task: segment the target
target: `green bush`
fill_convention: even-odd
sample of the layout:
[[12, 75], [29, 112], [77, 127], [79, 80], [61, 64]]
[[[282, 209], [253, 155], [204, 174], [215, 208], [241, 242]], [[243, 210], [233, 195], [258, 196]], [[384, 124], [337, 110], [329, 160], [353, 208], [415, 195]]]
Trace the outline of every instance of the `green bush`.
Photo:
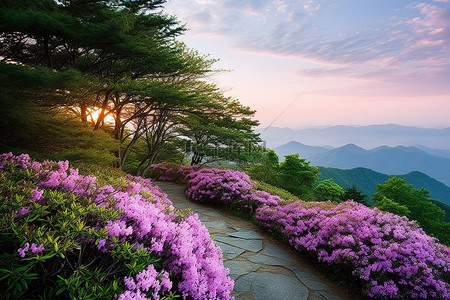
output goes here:
[[318, 202], [319, 201], [324, 201], [341, 202], [344, 194], [344, 190], [331, 179], [327, 179], [318, 183], [314, 190], [314, 194]]
[[95, 164], [83, 162], [76, 163], [71, 163], [71, 167], [78, 169], [79, 173], [80, 174], [88, 176], [95, 176], [97, 180], [97, 184], [100, 186], [107, 184], [115, 186], [123, 186], [127, 184], [126, 177], [127, 173], [117, 168], [109, 166], [103, 166]]
[[283, 189], [269, 184], [262, 181], [255, 181], [257, 184], [257, 189], [265, 191], [273, 195], [276, 195], [283, 199], [288, 200], [299, 200], [299, 198], [298, 197]]

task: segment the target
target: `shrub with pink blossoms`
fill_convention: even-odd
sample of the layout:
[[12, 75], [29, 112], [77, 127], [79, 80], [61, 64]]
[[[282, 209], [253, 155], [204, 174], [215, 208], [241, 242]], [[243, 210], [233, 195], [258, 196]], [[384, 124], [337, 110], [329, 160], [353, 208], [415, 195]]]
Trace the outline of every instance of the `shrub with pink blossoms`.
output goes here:
[[119, 296], [118, 300], [139, 299], [146, 299], [145, 292], [152, 291], [152, 299], [158, 300], [160, 297], [159, 295], [165, 292], [170, 291], [172, 287], [172, 283], [167, 272], [163, 271], [158, 273], [155, 269], [153, 265], [149, 265], [146, 269], [141, 272], [137, 274], [135, 279], [128, 277], [127, 276], [124, 280], [127, 289], [124, 293]]
[[336, 266], [347, 266], [353, 270], [352, 275], [362, 282], [365, 294], [370, 297], [399, 299], [412, 298], [450, 298], [450, 250], [425, 233], [415, 222], [410, 222], [407, 218], [369, 208], [351, 201], [348, 201], [335, 206], [331, 206], [324, 203], [306, 203], [296, 202], [283, 206], [273, 207], [265, 206], [258, 209], [256, 213], [256, 217], [262, 225], [284, 236], [295, 249], [315, 255], [319, 261]]
[[[11, 227], [20, 228], [18, 239], [31, 242], [19, 242], [21, 246], [10, 252], [11, 261], [0, 267], [6, 270], [12, 266], [18, 272], [17, 266], [28, 263], [30, 255], [42, 255], [41, 259], [54, 274], [58, 274], [58, 269], [64, 261], [72, 261], [68, 266], [83, 267], [83, 263], [93, 268], [78, 269], [72, 275], [63, 269], [65, 278], [54, 277], [48, 282], [57, 283], [63, 287], [61, 296], [80, 298], [116, 294], [120, 294], [121, 299], [157, 299], [173, 292], [178, 293], [185, 299], [231, 299], [230, 294], [233, 288], [233, 281], [227, 277], [229, 271], [223, 266], [221, 250], [214, 243], [196, 215], [186, 215], [175, 210], [167, 196], [158, 187], [150, 185], [152, 180], [129, 176], [119, 186], [107, 185], [98, 185], [96, 177], [80, 175], [77, 170], [69, 169], [69, 162], [32, 162], [27, 155], [15, 156], [8, 154], [0, 156], [0, 198], [8, 204], [1, 207], [2, 216], [18, 225], [9, 224], [3, 232], [11, 232]], [[95, 274], [106, 268], [108, 274], [131, 274], [120, 278], [114, 277], [100, 284], [95, 279], [106, 275]], [[45, 291], [46, 285], [31, 284], [37, 278], [34, 274], [23, 279], [29, 282], [27, 286]], [[17, 289], [5, 290], [8, 296], [20, 297], [28, 290], [20, 289], [21, 282]], [[77, 276], [82, 276], [81, 282], [95, 286], [96, 296], [92, 295], [93, 289], [82, 289], [77, 285], [80, 281]], [[8, 248], [14, 247], [15, 243], [8, 243]], [[41, 235], [52, 234], [47, 239]], [[9, 280], [9, 275], [2, 280]], [[60, 258], [66, 258], [61, 263]]]
[[264, 191], [260, 191], [256, 190], [256, 184], [249, 177], [246, 173], [227, 169], [205, 168], [189, 174], [186, 178], [188, 182], [188, 186], [185, 194], [194, 201], [212, 203], [220, 205], [230, 209], [235, 209], [249, 213], [251, 216], [257, 208], [264, 205], [274, 206], [283, 201], [280, 197], [272, 195]]
[[202, 167], [199, 165], [191, 166], [187, 166], [181, 165], [174, 163], [159, 163], [157, 164], [152, 164], [151, 169], [150, 176], [155, 179], [161, 181], [172, 181], [180, 183], [187, 183], [187, 176], [192, 173], [201, 169]]

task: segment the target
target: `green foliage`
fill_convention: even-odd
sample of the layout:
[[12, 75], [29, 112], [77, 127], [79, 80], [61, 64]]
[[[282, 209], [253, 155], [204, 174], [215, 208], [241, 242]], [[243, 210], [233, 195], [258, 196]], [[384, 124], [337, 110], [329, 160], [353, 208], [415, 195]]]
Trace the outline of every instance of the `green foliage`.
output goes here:
[[76, 162], [83, 162], [94, 163], [100, 165], [111, 165], [116, 159], [113, 153], [119, 148], [118, 142], [111, 138], [108, 133], [100, 130], [94, 131], [79, 120], [72, 117], [56, 109], [50, 110], [47, 108], [38, 107], [34, 104], [30, 102], [18, 101], [11, 97], [0, 94], [0, 108], [4, 113], [3, 117], [0, 122], [0, 143], [16, 149], [14, 152], [35, 152], [44, 154], [42, 157], [61, 160], [68, 160]]
[[431, 202], [440, 208], [445, 212], [445, 215], [444, 222], [450, 222], [450, 206], [440, 201], [434, 200], [432, 198]]
[[344, 189], [344, 193], [342, 197], [342, 201], [351, 200], [358, 202], [367, 206], [369, 205], [367, 201], [367, 195], [363, 194], [354, 184], [352, 187], [349, 187]]
[[[76, 89], [83, 85], [88, 85], [89, 83], [88, 78], [83, 77], [79, 71], [71, 69], [60, 72], [55, 72], [49, 68], [43, 67], [30, 68], [26, 66], [9, 63], [2, 61], [0, 63], [0, 89], [5, 90], [16, 95], [24, 95], [32, 93], [35, 95], [39, 93], [46, 92], [45, 97], [47, 98], [51, 95], [47, 94], [52, 90], [61, 89]], [[57, 94], [53, 94], [54, 97]]]
[[280, 172], [279, 163], [279, 158], [273, 150], [269, 150], [263, 157], [263, 162], [258, 164], [254, 164], [247, 169], [246, 172], [252, 179], [264, 182], [270, 184], [274, 186], [278, 186], [280, 182], [279, 181]]
[[267, 192], [273, 195], [276, 195], [283, 199], [288, 200], [295, 200], [293, 201], [299, 200], [299, 198], [291, 193], [283, 189], [264, 182], [262, 181], [256, 181], [258, 190], [262, 190]]
[[298, 154], [289, 155], [285, 156], [285, 161], [280, 164], [278, 157], [273, 150], [270, 150], [263, 156], [262, 163], [257, 164], [247, 167], [246, 171], [253, 180], [257, 180], [282, 189], [306, 201], [311, 201], [315, 199], [314, 192], [314, 184], [318, 178], [318, 168], [309, 165], [309, 163], [304, 159], [299, 158]]
[[305, 200], [305, 198], [309, 198], [313, 192], [314, 188], [314, 184], [317, 180], [319, 171], [317, 167], [310, 166], [306, 159], [300, 159], [298, 154], [285, 155], [285, 160], [280, 165], [280, 182], [279, 186], [284, 189]]
[[[119, 211], [103, 207], [99, 208], [88, 198], [77, 196], [69, 192], [43, 189], [43, 201], [30, 203], [29, 199], [36, 186], [36, 176], [29, 171], [12, 165], [6, 165], [0, 173], [0, 299], [111, 299], [112, 295], [121, 294], [125, 289], [123, 281], [124, 276], [133, 276], [151, 264], [159, 265], [159, 259], [147, 251], [134, 245], [113, 240], [114, 250], [103, 253], [94, 246], [90, 240], [97, 242], [106, 237], [106, 230], [102, 229], [108, 220], [118, 219]], [[22, 258], [17, 250], [27, 244], [44, 245], [44, 251], [35, 255], [27, 255]], [[21, 216], [19, 212], [24, 206], [29, 206], [29, 212]], [[85, 171], [90, 167], [82, 166]]]
[[[372, 198], [375, 202], [377, 207], [381, 206], [389, 208], [390, 207], [398, 211], [398, 207], [396, 205], [405, 207], [411, 212], [407, 215], [411, 220], [416, 220], [421, 227], [430, 235], [437, 237], [441, 243], [448, 244], [450, 243], [450, 231], [446, 230], [449, 226], [448, 223], [444, 223], [445, 212], [437, 206], [431, 202], [428, 191], [422, 188], [418, 190], [401, 178], [392, 177], [383, 184], [377, 184], [377, 191]], [[385, 198], [390, 199], [393, 203], [388, 202]]]
[[[376, 183], [386, 182], [391, 176], [386, 174], [379, 173], [367, 168], [355, 168], [347, 170], [332, 168], [319, 167], [319, 180], [323, 180], [332, 178], [336, 183], [345, 189], [354, 185], [370, 198], [376, 191]], [[412, 172], [402, 175], [397, 175], [397, 177], [404, 178], [407, 183], [411, 184], [416, 188], [420, 188], [422, 187], [429, 190], [431, 198], [450, 205], [450, 187], [420, 172]], [[373, 204], [371, 200], [367, 198], [369, 204]]]
[[235, 100], [224, 96], [215, 85], [201, 83], [199, 82], [191, 82], [189, 89], [196, 88], [190, 91], [191, 100], [187, 104], [191, 107], [186, 107], [187, 114], [177, 116], [174, 120], [178, 121], [180, 128], [179, 135], [189, 138], [184, 148], [186, 155], [191, 157], [191, 165], [204, 164], [221, 161], [239, 163], [252, 161], [255, 154], [259, 154], [259, 148], [256, 143], [260, 140], [257, 134], [252, 131], [252, 127], [257, 126], [258, 122], [248, 118], [256, 112], [244, 106]]
[[125, 178], [127, 174], [123, 171], [119, 169], [110, 166], [106, 166], [93, 163], [80, 162], [76, 163], [71, 163], [71, 167], [78, 170], [80, 174], [87, 176], [95, 176], [97, 180], [96, 179], [97, 184], [101, 186], [107, 184], [114, 186], [125, 186], [127, 183]]
[[391, 212], [400, 216], [409, 216], [411, 212], [410, 211], [405, 205], [401, 205], [394, 201], [383, 196], [383, 198], [382, 198], [376, 202], [376, 207], [383, 211]]
[[341, 202], [344, 194], [344, 190], [331, 179], [327, 179], [318, 183], [314, 190], [314, 196], [315, 194], [317, 200], [320, 201], [324, 201]]

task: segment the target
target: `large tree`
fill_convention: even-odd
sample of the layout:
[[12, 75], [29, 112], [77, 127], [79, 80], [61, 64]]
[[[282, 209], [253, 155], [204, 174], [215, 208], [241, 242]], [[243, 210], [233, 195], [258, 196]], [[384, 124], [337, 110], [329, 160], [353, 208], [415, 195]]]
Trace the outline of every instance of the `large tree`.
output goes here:
[[[179, 94], [177, 98], [172, 101], [156, 102], [151, 113], [144, 115], [135, 127], [142, 126], [133, 136], [134, 140], [138, 131], [146, 141], [146, 148], [142, 156], [138, 172], [143, 175], [151, 164], [155, 162], [159, 151], [163, 146], [164, 142], [183, 139], [190, 142], [194, 154], [191, 161], [195, 164], [204, 163], [203, 158], [209, 161], [219, 159], [226, 159], [230, 161], [245, 160], [245, 147], [249, 145], [254, 146], [258, 140], [258, 136], [252, 132], [252, 128], [258, 122], [247, 119], [255, 112], [243, 106], [238, 102], [226, 97], [213, 85], [198, 81], [193, 81], [186, 84], [186, 89], [178, 89]], [[214, 146], [221, 148], [214, 153], [200, 152]], [[132, 139], [130, 135], [128, 146], [131, 145]], [[191, 150], [185, 148], [179, 150]]]
[[324, 201], [341, 202], [344, 194], [344, 190], [337, 184], [332, 180], [334, 179], [327, 179], [318, 183], [314, 190], [314, 194], [317, 200], [320, 201]]

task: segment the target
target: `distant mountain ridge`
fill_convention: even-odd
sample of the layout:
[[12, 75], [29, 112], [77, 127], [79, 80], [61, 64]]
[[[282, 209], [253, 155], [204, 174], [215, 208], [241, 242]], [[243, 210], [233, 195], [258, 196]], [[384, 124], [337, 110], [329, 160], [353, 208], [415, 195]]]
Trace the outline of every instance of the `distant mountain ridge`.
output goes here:
[[433, 128], [426, 128], [410, 127], [393, 124], [382, 124], [384, 125], [357, 126], [334, 126], [322, 128], [317, 128], [297, 129], [272, 127], [257, 129], [256, 132], [260, 133], [262, 138], [265, 142], [267, 147], [272, 148], [285, 144], [291, 141], [298, 141], [310, 145], [330, 145], [334, 147], [339, 147], [346, 144], [355, 144], [365, 148], [374, 148], [381, 145], [394, 146], [401, 145], [408, 146], [421, 145], [430, 148], [450, 150], [450, 127], [441, 129]]
[[393, 176], [404, 178], [407, 183], [411, 184], [416, 188], [424, 188], [430, 191], [430, 195], [433, 199], [438, 200], [447, 204], [450, 205], [450, 187], [430, 177], [423, 173], [416, 171], [401, 175], [388, 175], [365, 168], [341, 169], [335, 168], [319, 167], [320, 175], [320, 181], [331, 178], [339, 185], [344, 188], [351, 187], [353, 184], [370, 197], [376, 190], [376, 183], [383, 183]]
[[298, 153], [300, 157], [309, 160], [313, 166], [331, 167], [342, 169], [349, 169], [361, 167], [371, 169], [377, 172], [388, 174], [405, 174], [415, 171], [419, 171], [444, 183], [450, 186], [450, 158], [434, 155], [412, 146], [407, 147], [403, 146], [390, 147], [386, 146], [378, 147], [370, 150], [366, 150], [354, 144], [348, 144], [338, 148], [330, 149], [324, 147], [308, 146], [298, 142], [291, 142], [273, 149], [282, 161], [284, 155]]

